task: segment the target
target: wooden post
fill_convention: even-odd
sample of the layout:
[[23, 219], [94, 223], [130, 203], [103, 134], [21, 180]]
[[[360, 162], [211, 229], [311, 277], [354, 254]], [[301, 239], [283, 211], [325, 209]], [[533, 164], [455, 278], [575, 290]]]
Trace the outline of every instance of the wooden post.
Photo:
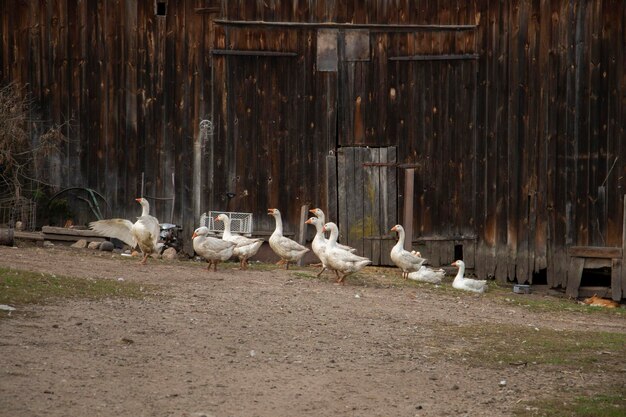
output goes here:
[[201, 128], [193, 143], [193, 154], [192, 191], [192, 203], [194, 224], [199, 223], [201, 212], [201, 205], [202, 201], [201, 197], [202, 193], [201, 191], [202, 165], [202, 136], [203, 129]]
[[403, 226], [405, 230], [405, 239], [404, 246], [406, 250], [410, 251], [412, 250], [413, 230], [413, 209], [414, 187], [414, 176], [415, 168], [406, 168], [405, 171], [404, 206], [403, 221]]
[[[302, 205], [301, 208], [300, 219], [298, 233], [298, 243], [304, 246], [306, 242], [306, 226], [305, 222], [308, 218], [309, 205]], [[304, 255], [298, 262], [298, 266], [303, 266], [304, 262]]]

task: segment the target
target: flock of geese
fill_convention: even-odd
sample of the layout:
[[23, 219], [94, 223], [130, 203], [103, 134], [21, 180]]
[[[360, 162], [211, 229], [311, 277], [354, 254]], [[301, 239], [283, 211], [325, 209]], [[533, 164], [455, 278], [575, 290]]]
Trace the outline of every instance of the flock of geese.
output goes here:
[[[339, 232], [336, 223], [325, 221], [325, 215], [320, 208], [308, 210], [314, 215], [304, 223], [315, 226], [316, 232], [310, 248], [320, 260], [322, 268], [316, 276], [320, 276], [325, 270], [334, 271], [338, 283], [343, 283], [346, 277], [359, 271], [372, 262], [368, 258], [356, 255], [356, 249], [337, 242]], [[208, 262], [207, 269], [216, 271], [218, 263], [226, 261], [235, 255], [239, 260], [241, 269], [245, 270], [248, 266], [248, 259], [256, 254], [263, 243], [263, 239], [255, 239], [231, 233], [230, 218], [225, 214], [219, 214], [214, 220], [224, 222], [224, 231], [221, 239], [210, 235], [210, 230], [205, 226], [197, 228], [193, 233], [192, 238], [194, 251]], [[160, 225], [157, 218], [149, 214], [149, 202], [143, 198], [135, 199], [142, 207], [142, 213], [135, 223], [125, 219], [106, 219], [90, 223], [90, 228], [101, 235], [119, 239], [133, 248], [138, 246], [142, 253], [141, 263], [145, 264], [149, 255], [159, 252]], [[404, 250], [405, 230], [399, 223], [390, 230], [398, 233], [398, 240], [390, 252], [391, 259], [400, 270], [404, 279], [409, 279], [437, 284], [441, 282], [446, 272], [442, 269], [435, 269], [425, 266], [426, 259], [418, 252]], [[310, 250], [297, 242], [283, 235], [283, 225], [280, 210], [271, 207], [268, 212], [275, 220], [275, 229], [269, 239], [269, 246], [280, 258], [279, 264], [284, 264], [287, 270], [290, 263], [298, 262]], [[451, 264], [457, 267], [458, 271], [452, 284], [453, 288], [482, 294], [487, 288], [486, 280], [478, 280], [464, 277], [465, 265], [460, 259]], [[330, 233], [328, 238], [324, 235]]]

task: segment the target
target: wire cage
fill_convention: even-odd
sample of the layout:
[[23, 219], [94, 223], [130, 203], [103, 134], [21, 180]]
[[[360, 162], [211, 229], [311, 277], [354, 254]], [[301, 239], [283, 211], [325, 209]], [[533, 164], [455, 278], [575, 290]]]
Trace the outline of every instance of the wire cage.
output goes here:
[[200, 224], [207, 227], [212, 233], [222, 233], [224, 230], [224, 223], [220, 221], [215, 221], [215, 217], [221, 214], [226, 214], [231, 220], [231, 232], [249, 237], [252, 233], [253, 227], [253, 220], [252, 213], [217, 211], [209, 211], [201, 216]]
[[0, 226], [4, 227], [13, 228], [26, 231], [34, 231], [36, 227], [36, 203], [33, 201], [22, 197], [20, 198], [8, 198], [0, 200]]

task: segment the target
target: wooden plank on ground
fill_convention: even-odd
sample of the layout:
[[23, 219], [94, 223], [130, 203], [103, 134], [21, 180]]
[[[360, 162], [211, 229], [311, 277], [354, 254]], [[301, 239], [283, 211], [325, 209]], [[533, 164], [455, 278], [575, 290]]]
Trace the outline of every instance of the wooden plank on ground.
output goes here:
[[60, 227], [46, 226], [42, 226], [42, 232], [44, 235], [62, 235], [75, 236], [79, 238], [84, 237], [101, 237], [103, 236], [92, 230], [86, 229], [73, 229]]

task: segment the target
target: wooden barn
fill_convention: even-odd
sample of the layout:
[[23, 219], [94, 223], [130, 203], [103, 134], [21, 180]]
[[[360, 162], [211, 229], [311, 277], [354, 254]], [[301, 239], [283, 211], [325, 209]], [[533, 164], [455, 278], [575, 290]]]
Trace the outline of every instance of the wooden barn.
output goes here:
[[[481, 277], [491, 276], [502, 282], [542, 283], [577, 296], [588, 287], [605, 287], [616, 300], [626, 297], [625, 204], [626, 182], [626, 3], [621, 0], [368, 0], [178, 0], [135, 1], [113, 0], [0, 0], [0, 82], [25, 85], [35, 99], [41, 120], [64, 124], [69, 141], [61, 154], [47, 160], [47, 169], [59, 190], [83, 186], [103, 195], [112, 209], [110, 215], [132, 218], [140, 211], [134, 199], [142, 193], [153, 198], [157, 217], [182, 225], [189, 235], [207, 209], [254, 213], [254, 234], [267, 235], [275, 228], [267, 207], [281, 209], [288, 233], [301, 234], [303, 208], [320, 206], [340, 226], [341, 239], [381, 266], [389, 264], [389, 251], [395, 239], [389, 228], [402, 222], [412, 242], [434, 265], [445, 265], [460, 257]], [[91, 211], [77, 207], [81, 223], [93, 220]]]

